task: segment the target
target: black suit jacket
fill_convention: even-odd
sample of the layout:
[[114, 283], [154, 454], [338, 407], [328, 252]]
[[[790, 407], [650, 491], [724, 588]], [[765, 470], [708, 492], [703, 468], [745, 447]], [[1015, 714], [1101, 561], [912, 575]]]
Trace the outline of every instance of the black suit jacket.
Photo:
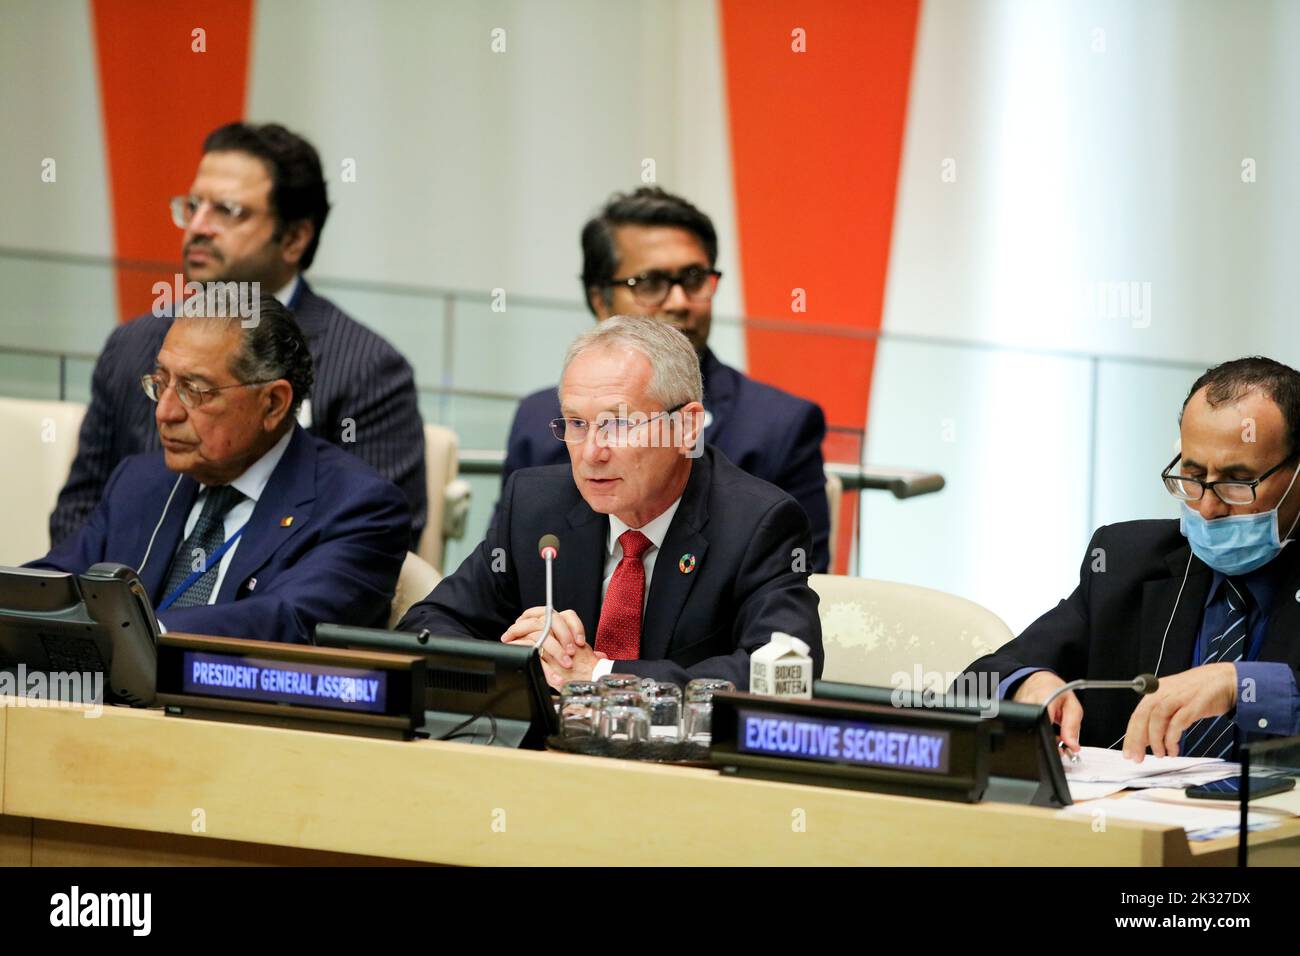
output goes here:
[[[1022, 667], [1046, 667], [1067, 681], [1081, 678], [1130, 679], [1143, 672], [1166, 676], [1190, 669], [1213, 571], [1192, 554], [1176, 520], [1143, 520], [1104, 526], [1095, 532], [1081, 566], [1080, 581], [1073, 593], [1001, 649], [974, 662], [967, 671], [985, 674], [993, 686]], [[1278, 557], [1279, 586], [1258, 660], [1288, 663], [1294, 671], [1300, 663], [1300, 545], [1291, 544]], [[1080, 691], [1084, 714], [1080, 743], [1110, 748], [1123, 736], [1138, 698], [1128, 691]]]
[[[811, 646], [817, 675], [821, 673], [823, 656], [817, 594], [808, 586], [808, 571], [791, 571], [793, 549], [809, 547], [808, 522], [799, 506], [783, 491], [740, 470], [714, 448], [694, 461], [688, 483], [655, 563], [644, 614], [640, 660], [615, 662], [615, 670], [683, 684], [696, 677], [721, 677], [748, 689], [750, 653], [770, 641], [772, 631], [784, 631], [804, 640]], [[562, 543], [555, 565], [554, 591], [557, 610], [574, 609], [582, 622], [589, 644], [594, 644], [600, 612], [609, 520], [591, 509], [581, 497], [568, 465], [520, 470], [507, 483], [497, 517], [481, 545], [423, 601], [413, 606], [400, 623], [399, 629], [497, 640], [525, 609], [545, 604], [545, 570], [537, 548], [540, 536], [555, 532]], [[683, 574], [678, 561], [687, 553], [696, 556], [695, 570]]]
[[[808, 517], [812, 532], [811, 571], [827, 571], [830, 558], [829, 526], [830, 522], [822, 448], [827, 426], [819, 405], [752, 379], [722, 363], [707, 349], [701, 359], [706, 409], [712, 417], [704, 432], [704, 441], [716, 447], [744, 471], [777, 485], [797, 500]], [[566, 446], [553, 437], [548, 423], [561, 415], [556, 389], [552, 388], [527, 395], [518, 406], [511, 428], [503, 472], [503, 483], [519, 468], [568, 463]]]
[[[411, 366], [388, 342], [315, 293], [301, 277], [291, 307], [308, 343], [314, 366], [310, 433], [354, 454], [400, 488], [407, 499], [413, 520], [409, 546], [413, 549], [426, 522], [427, 502], [423, 430]], [[172, 319], [145, 314], [113, 329], [94, 367], [91, 400], [80, 430], [77, 454], [49, 522], [52, 545], [59, 545], [83, 525], [102, 497], [107, 479], [126, 456], [161, 449], [154, 418], [155, 405], [143, 393], [139, 378], [152, 369]]]

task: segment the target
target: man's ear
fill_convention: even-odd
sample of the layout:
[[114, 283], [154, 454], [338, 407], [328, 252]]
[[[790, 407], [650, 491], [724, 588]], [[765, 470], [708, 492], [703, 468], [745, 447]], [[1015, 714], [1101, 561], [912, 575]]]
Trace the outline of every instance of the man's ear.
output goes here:
[[704, 408], [701, 402], [694, 401], [685, 405], [679, 412], [681, 424], [681, 453], [684, 458], [699, 458], [703, 452]]
[[289, 413], [293, 402], [293, 389], [290, 383], [284, 379], [280, 379], [266, 385], [263, 395], [263, 429], [268, 432], [273, 432], [279, 429], [285, 418]]
[[605, 290], [597, 286], [592, 286], [588, 288], [588, 301], [598, 321], [602, 321], [610, 317], [611, 313], [611, 309], [605, 298]]
[[285, 225], [280, 237], [281, 255], [285, 263], [296, 267], [302, 258], [315, 233], [314, 225], [310, 220], [304, 219]]

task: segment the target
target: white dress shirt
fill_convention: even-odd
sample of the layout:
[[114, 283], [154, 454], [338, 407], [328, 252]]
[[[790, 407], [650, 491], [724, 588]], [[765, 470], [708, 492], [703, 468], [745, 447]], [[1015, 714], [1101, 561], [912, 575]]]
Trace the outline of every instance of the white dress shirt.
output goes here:
[[300, 280], [299, 276], [295, 273], [288, 283], [275, 293], [275, 298], [288, 309], [290, 302], [297, 290]]
[[[646, 550], [642, 557], [645, 579], [642, 606], [643, 620], [657, 556], [681, 501], [680, 495], [664, 512], [639, 529], [632, 529], [615, 515], [610, 514], [606, 556], [602, 586], [602, 603], [615, 570], [623, 556], [623, 549], [619, 539], [623, 533], [629, 530], [639, 530], [651, 543], [651, 547]], [[592, 679], [597, 680], [613, 671], [614, 661], [609, 659], [597, 660], [593, 668]], [[594, 649], [594, 634], [590, 643]]]
[[[294, 429], [289, 429], [284, 436], [242, 474], [229, 483], [246, 497], [226, 513], [223, 524], [225, 539], [229, 540], [251, 517], [258, 501], [294, 434]], [[215, 604], [227, 570], [239, 545], [238, 539], [222, 556], [208, 603]], [[182, 535], [182, 544], [191, 534], [199, 519], [208, 491], [208, 486], [202, 486], [189, 513]]]

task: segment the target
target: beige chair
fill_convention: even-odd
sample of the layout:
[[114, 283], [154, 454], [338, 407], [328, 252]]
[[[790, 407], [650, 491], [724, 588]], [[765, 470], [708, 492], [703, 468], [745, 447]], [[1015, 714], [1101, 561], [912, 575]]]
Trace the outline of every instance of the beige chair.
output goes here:
[[48, 523], [60, 490], [66, 481], [77, 449], [78, 433], [86, 407], [80, 403], [0, 398], [0, 448], [4, 450], [5, 461], [0, 470], [0, 496], [5, 512], [4, 534], [0, 538], [0, 565], [14, 566], [44, 555], [49, 549]]
[[400, 572], [394, 597], [391, 606], [388, 627], [393, 629], [411, 606], [426, 597], [441, 580], [439, 573], [425, 560], [413, 552], [408, 552]]
[[841, 478], [834, 474], [827, 473], [825, 487], [829, 508], [829, 550], [831, 557], [831, 566], [833, 570], [839, 535], [839, 525], [843, 492], [843, 483]]
[[814, 574], [809, 582], [820, 598], [819, 611], [826, 657], [823, 680], [916, 690], [931, 688], [943, 692], [972, 661], [1001, 647], [1014, 636], [1006, 624], [990, 610], [957, 596], [919, 586], [854, 577]]
[[470, 503], [470, 485], [458, 477], [458, 440], [455, 432], [443, 426], [425, 424], [426, 484], [428, 507], [427, 523], [419, 543], [418, 554], [436, 570], [442, 569], [447, 539], [463, 537]]

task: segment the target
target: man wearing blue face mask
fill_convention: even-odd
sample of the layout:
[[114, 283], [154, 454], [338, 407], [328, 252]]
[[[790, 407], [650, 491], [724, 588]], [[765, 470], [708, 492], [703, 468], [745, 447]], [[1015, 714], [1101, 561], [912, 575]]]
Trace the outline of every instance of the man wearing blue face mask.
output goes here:
[[1300, 691], [1296, 690], [1300, 655], [1300, 546], [1290, 539], [1300, 520], [1300, 372], [1267, 358], [1243, 358], [1208, 369], [1191, 387], [1180, 417], [1181, 451], [1159, 476], [1180, 507], [1180, 519], [1133, 521], [1102, 527], [1092, 536], [1076, 591], [1004, 647], [970, 665], [969, 671], [992, 675], [1004, 699], [1040, 704], [1065, 683], [1077, 679], [1129, 679], [1143, 672], [1159, 676], [1159, 690], [1139, 699], [1123, 691], [1091, 691], [1086, 710], [1072, 692], [1055, 699], [1050, 710], [1066, 746], [1122, 747], [1126, 757], [1140, 761], [1144, 754], [1229, 757], [1246, 735], [1300, 733]]

